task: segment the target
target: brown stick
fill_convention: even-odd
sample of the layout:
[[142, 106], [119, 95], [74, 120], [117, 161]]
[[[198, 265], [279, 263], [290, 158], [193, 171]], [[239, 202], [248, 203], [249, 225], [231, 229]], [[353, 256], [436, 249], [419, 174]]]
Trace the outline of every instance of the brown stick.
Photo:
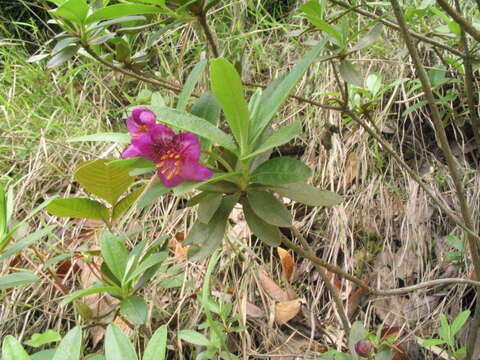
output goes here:
[[480, 42], [480, 34], [472, 24], [465, 19], [462, 15], [449, 5], [446, 0], [437, 0], [438, 5], [446, 12], [449, 14], [452, 19], [460, 25], [462, 29], [463, 29], [477, 41]]

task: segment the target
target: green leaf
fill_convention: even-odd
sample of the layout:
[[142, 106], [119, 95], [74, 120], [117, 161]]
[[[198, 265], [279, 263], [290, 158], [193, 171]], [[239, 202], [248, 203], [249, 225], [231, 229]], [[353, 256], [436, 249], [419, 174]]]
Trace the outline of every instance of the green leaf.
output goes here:
[[151, 205], [156, 201], [157, 201], [159, 197], [171, 191], [171, 188], [169, 188], [160, 183], [157, 183], [151, 187], [146, 191], [144, 195], [139, 198], [136, 204], [136, 207], [137, 211], [140, 211], [146, 207]]
[[312, 206], [331, 206], [339, 204], [343, 201], [343, 197], [331, 191], [319, 189], [311, 185], [303, 183], [293, 183], [295, 184], [290, 184], [272, 187], [271, 190], [283, 196], [295, 201]]
[[242, 158], [241, 160], [244, 160], [260, 154], [265, 152], [275, 147], [279, 146], [288, 142], [297, 136], [302, 132], [301, 124], [300, 120], [289, 125], [283, 127], [273, 133], [266, 141], [261, 143], [259, 147], [253, 152]]
[[311, 169], [302, 162], [292, 158], [284, 157], [278, 157], [269, 160], [263, 163], [255, 169], [251, 176], [251, 182], [267, 185], [278, 185], [298, 182], [306, 179], [311, 176]]
[[440, 321], [440, 327], [438, 331], [438, 333], [442, 339], [444, 339], [447, 343], [453, 347], [453, 341], [451, 334], [451, 330], [446, 317], [443, 313], [439, 315]]
[[34, 283], [38, 281], [39, 277], [33, 273], [27, 272], [16, 272], [8, 275], [0, 276], [0, 290], [2, 290], [14, 287], [26, 285]]
[[75, 23], [83, 23], [87, 16], [89, 10], [88, 5], [85, 0], [68, 0], [56, 9], [52, 11], [53, 14], [71, 21]]
[[300, 8], [305, 14], [307, 18], [311, 23], [324, 32], [331, 36], [339, 42], [341, 42], [341, 32], [337, 31], [335, 27], [322, 19], [322, 12], [323, 8], [322, 7], [317, 0], [312, 0], [307, 3], [300, 7]]
[[6, 234], [8, 230], [7, 211], [7, 203], [6, 199], [5, 192], [1, 183], [0, 184], [0, 239]]
[[247, 200], [242, 203], [243, 207], [244, 216], [248, 226], [253, 234], [262, 241], [271, 246], [279, 246], [281, 242], [282, 235], [278, 227], [267, 223], [255, 214]]
[[122, 199], [114, 206], [112, 214], [112, 220], [116, 220], [128, 210], [136, 201], [141, 195], [145, 189], [145, 186], [141, 186], [133, 191], [125, 197]]
[[[262, 133], [282, 104], [293, 90], [295, 86], [305, 73], [310, 65], [317, 57], [323, 49], [326, 44], [326, 41], [319, 41], [321, 42], [312, 49], [295, 65], [290, 73], [279, 83], [274, 81], [264, 92], [258, 113], [254, 120], [252, 134], [249, 136], [255, 140]], [[270, 86], [274, 87], [273, 91], [270, 90]]]
[[120, 295], [121, 293], [121, 289], [115, 286], [95, 286], [93, 287], [79, 290], [72, 293], [71, 293], [64, 298], [60, 304], [60, 306], [64, 306], [75, 300], [80, 298], [86, 296], [99, 293], [104, 292], [111, 294]]
[[227, 121], [233, 134], [240, 146], [242, 152], [244, 151], [248, 141], [249, 119], [249, 112], [247, 103], [244, 96], [244, 91], [241, 79], [233, 65], [223, 58], [213, 59], [210, 66], [211, 84], [213, 93], [221, 105]]
[[355, 321], [352, 325], [350, 332], [348, 343], [349, 348], [351, 353], [354, 354], [354, 359], [358, 359], [360, 358], [356, 355], [355, 346], [358, 341], [365, 340], [367, 335], [367, 332], [363, 325], [360, 321]]
[[200, 97], [194, 104], [191, 110], [191, 114], [206, 120], [213, 125], [217, 126], [219, 120], [220, 112], [220, 106], [217, 100], [211, 92], [204, 92]]
[[269, 224], [281, 227], [290, 227], [292, 223], [292, 217], [285, 207], [275, 196], [268, 192], [255, 190], [249, 190], [247, 193], [247, 198], [254, 213], [263, 220]]
[[18, 241], [13, 245], [7, 248], [5, 252], [0, 256], [0, 262], [4, 261], [8, 259], [13, 255], [21, 251], [30, 246], [45, 236], [50, 234], [56, 226], [52, 225], [28, 235], [22, 239]]
[[149, 341], [144, 353], [142, 360], [165, 360], [167, 347], [167, 340], [168, 330], [167, 325], [161, 325], [155, 332]]
[[106, 264], [115, 277], [120, 281], [123, 279], [125, 273], [128, 256], [128, 251], [125, 245], [123, 240], [119, 237], [109, 232], [104, 232], [100, 240], [101, 252]]
[[55, 354], [56, 350], [57, 349], [50, 349], [48, 350], [43, 350], [30, 355], [31, 359], [32, 360], [52, 360]]
[[147, 257], [128, 275], [124, 282], [127, 283], [134, 279], [146, 271], [155, 266], [160, 264], [167, 258], [168, 254], [165, 252], [160, 252], [151, 255]]
[[363, 87], [363, 79], [361, 75], [353, 66], [351, 62], [344, 60], [345, 61], [341, 61], [340, 65], [339, 70], [340, 75], [344, 81], [351, 84], [359, 87]]
[[135, 157], [131, 158], [115, 160], [114, 160], [107, 163], [108, 166], [125, 167], [130, 169], [141, 168], [150, 168], [155, 167], [155, 163], [145, 158], [139, 157]]
[[193, 132], [199, 136], [209, 140], [214, 143], [218, 144], [231, 151], [237, 154], [238, 150], [237, 147], [229, 135], [226, 134], [214, 125], [204, 119], [192, 115], [165, 107], [156, 107], [152, 106], [152, 109], [156, 114], [159, 121], [170, 126], [172, 126], [184, 131]]
[[52, 215], [60, 217], [77, 218], [82, 218], [95, 220], [108, 221], [109, 217], [109, 211], [103, 204], [95, 200], [91, 200], [87, 198], [66, 198], [62, 199], [54, 199], [45, 209]]
[[116, 4], [114, 5], [108, 6], [100, 9], [91, 14], [86, 20], [87, 24], [94, 22], [111, 19], [134, 15], [142, 15], [149, 14], [164, 13], [165, 11], [158, 7], [153, 6], [149, 5], [137, 4]]
[[210, 341], [202, 334], [196, 331], [192, 330], [180, 330], [178, 333], [178, 338], [195, 345], [204, 346], [208, 346], [210, 345]]
[[79, 48], [79, 46], [75, 45], [74, 46], [70, 46], [66, 47], [61, 51], [56, 54], [52, 57], [51, 57], [47, 63], [47, 67], [49, 68], [53, 68], [58, 66], [64, 63], [72, 58], [77, 52]]
[[94, 134], [83, 136], [75, 137], [67, 140], [67, 142], [81, 142], [85, 141], [114, 142], [124, 144], [129, 144], [131, 141], [131, 135], [127, 133], [97, 133], [99, 134]]
[[366, 36], [360, 39], [356, 45], [352, 47], [349, 51], [357, 51], [361, 49], [365, 48], [372, 44], [379, 39], [382, 33], [383, 28], [383, 24], [379, 22], [379, 23], [375, 24], [373, 28], [368, 32]]
[[190, 97], [193, 92], [195, 87], [207, 64], [207, 60], [205, 59], [197, 63], [187, 78], [187, 79], [179, 96], [176, 108], [177, 110], [184, 111]]
[[469, 310], [465, 310], [457, 316], [454, 320], [451, 325], [451, 336], [454, 337], [460, 330], [464, 325], [468, 319], [471, 313]]
[[209, 223], [207, 224], [197, 221], [193, 226], [184, 242], [185, 245], [192, 245], [191, 249], [200, 249], [191, 256], [191, 260], [199, 260], [211, 254], [221, 243], [224, 235], [228, 217], [239, 198], [240, 194], [225, 195], [222, 202]]
[[105, 354], [106, 360], [138, 360], [135, 350], [132, 344], [128, 338], [120, 329], [114, 322], [107, 327], [107, 330], [105, 336]]
[[464, 251], [465, 244], [463, 240], [454, 235], [448, 235], [444, 237], [445, 240], [449, 245], [462, 252]]
[[[173, 188], [173, 191], [176, 196], [181, 196], [187, 193], [192, 191], [197, 188], [202, 189], [206, 185], [210, 185], [208, 184], [214, 185], [222, 183], [222, 180], [233, 177], [239, 176], [241, 174], [237, 172], [231, 173], [220, 172], [222, 173], [214, 173], [211, 178], [201, 182], [185, 182]], [[229, 188], [232, 189], [239, 190], [234, 184], [228, 183], [234, 186]], [[227, 191], [218, 191], [221, 192], [229, 192]], [[220, 186], [224, 189], [226, 187]], [[213, 189], [212, 192], [216, 192]]]
[[115, 205], [118, 199], [130, 186], [134, 181], [134, 177], [130, 176], [128, 168], [120, 168], [106, 165], [112, 160], [106, 159], [101, 159], [93, 161], [88, 161], [79, 165], [74, 175], [75, 179], [88, 191], [113, 205]]
[[7, 335], [3, 340], [2, 347], [2, 354], [3, 360], [31, 360], [27, 353], [19, 342], [11, 335]]
[[219, 207], [222, 201], [222, 194], [216, 193], [212, 193], [207, 195], [200, 203], [198, 210], [198, 218], [202, 223], [208, 224], [212, 218]]
[[421, 346], [426, 348], [428, 347], [442, 345], [446, 343], [444, 340], [440, 339], [429, 339], [425, 340], [421, 340], [420, 344]]
[[37, 333], [33, 334], [30, 340], [26, 341], [25, 344], [32, 347], [36, 348], [46, 344], [59, 341], [62, 339], [61, 335], [57, 332], [50, 329], [49, 329], [42, 333]]
[[147, 305], [143, 297], [137, 296], [130, 296], [122, 301], [120, 306], [120, 310], [121, 314], [127, 317], [130, 322], [136, 324], [140, 325], [146, 323], [147, 319], [148, 310]]
[[79, 360], [81, 355], [82, 337], [82, 331], [80, 327], [76, 327], [69, 331], [60, 343], [58, 347], [52, 360]]

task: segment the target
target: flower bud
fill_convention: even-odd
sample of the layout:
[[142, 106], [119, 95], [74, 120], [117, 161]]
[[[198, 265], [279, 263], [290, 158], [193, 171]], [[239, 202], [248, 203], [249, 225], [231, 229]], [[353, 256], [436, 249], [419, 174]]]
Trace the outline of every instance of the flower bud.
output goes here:
[[362, 340], [358, 342], [357, 342], [355, 346], [355, 350], [357, 354], [361, 357], [366, 358], [372, 353], [373, 353], [374, 349], [373, 345], [370, 341], [366, 340]]

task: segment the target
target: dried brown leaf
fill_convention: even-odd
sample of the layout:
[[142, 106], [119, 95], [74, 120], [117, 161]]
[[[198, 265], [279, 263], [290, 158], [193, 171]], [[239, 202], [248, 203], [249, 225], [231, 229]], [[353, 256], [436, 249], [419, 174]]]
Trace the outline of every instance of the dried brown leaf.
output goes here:
[[282, 271], [283, 277], [286, 282], [290, 282], [293, 274], [295, 265], [294, 263], [293, 256], [286, 250], [280, 247], [277, 247], [277, 251], [280, 258], [282, 269]]
[[275, 303], [275, 320], [280, 324], [285, 324], [296, 316], [300, 312], [301, 306], [306, 302], [302, 299], [297, 299], [293, 300], [286, 301]]
[[344, 175], [344, 185], [345, 189], [347, 187], [357, 178], [359, 169], [359, 160], [357, 155], [355, 152], [351, 152], [348, 156], [347, 158], [345, 170]]
[[259, 280], [262, 288], [269, 297], [276, 301], [282, 302], [283, 301], [288, 301], [289, 299], [288, 293], [281, 288], [276, 282], [269, 277], [265, 270], [260, 268], [258, 274]]

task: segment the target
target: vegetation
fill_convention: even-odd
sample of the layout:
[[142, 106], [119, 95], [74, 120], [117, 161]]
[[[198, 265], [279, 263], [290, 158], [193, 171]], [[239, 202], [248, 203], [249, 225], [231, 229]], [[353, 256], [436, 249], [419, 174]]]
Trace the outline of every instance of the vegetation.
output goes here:
[[479, 18], [480, 2], [471, 0], [346, 1], [336, 0], [285, 1], [249, 0], [132, 0], [110, 1], [60, 0], [33, 2], [21, 0], [2, 5], [0, 97], [3, 119], [0, 123], [0, 263], [2, 359], [99, 359], [114, 360], [307, 358], [312, 359], [477, 359], [480, 355], [479, 249], [478, 214], [480, 119], [478, 111]]

